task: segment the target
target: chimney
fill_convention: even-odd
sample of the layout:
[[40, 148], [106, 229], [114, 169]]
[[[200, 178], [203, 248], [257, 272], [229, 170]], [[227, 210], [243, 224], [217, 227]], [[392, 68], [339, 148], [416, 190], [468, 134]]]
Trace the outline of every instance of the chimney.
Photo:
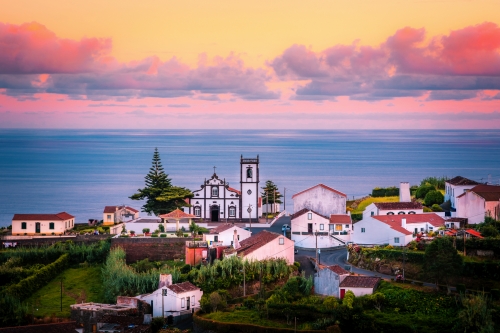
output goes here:
[[240, 248], [240, 245], [238, 240], [237, 229], [234, 229], [233, 241], [233, 245], [234, 249], [236, 249]]
[[406, 218], [402, 218], [401, 223], [402, 228], [406, 229]]
[[409, 202], [411, 201], [410, 188], [410, 184], [407, 182], [400, 182], [399, 201], [402, 202]]
[[159, 278], [159, 282], [158, 289], [163, 287], [167, 287], [171, 285], [172, 285], [172, 275], [170, 274], [160, 274]]

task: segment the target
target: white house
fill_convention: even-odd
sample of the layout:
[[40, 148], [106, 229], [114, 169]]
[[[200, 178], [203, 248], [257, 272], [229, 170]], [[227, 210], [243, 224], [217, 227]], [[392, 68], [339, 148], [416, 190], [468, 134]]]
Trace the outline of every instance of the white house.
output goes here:
[[435, 231], [440, 227], [444, 225], [444, 219], [435, 213], [425, 213], [423, 214], [395, 215], [388, 215], [370, 216], [358, 222], [354, 226], [354, 231], [352, 237], [353, 242], [359, 244], [372, 244], [376, 245], [383, 244], [389, 244], [395, 246], [404, 246], [413, 240], [415, 233]]
[[269, 259], [274, 259], [281, 258], [286, 260], [288, 264], [292, 264], [294, 261], [294, 242], [281, 234], [276, 233], [263, 230], [257, 234], [243, 240], [234, 246], [237, 247], [224, 251], [225, 256], [231, 256], [236, 255], [248, 260], [254, 260], [259, 261]]
[[124, 205], [119, 206], [105, 206], [103, 213], [103, 225], [112, 225], [118, 223], [134, 220], [139, 218], [139, 211], [135, 209]]
[[351, 240], [352, 222], [350, 215], [346, 214], [333, 214], [328, 217], [321, 215], [315, 211], [310, 209], [303, 209], [291, 215], [291, 239], [295, 242], [295, 246], [305, 248], [319, 248], [330, 248], [344, 245]]
[[294, 204], [294, 212], [298, 212], [304, 209], [312, 210], [323, 216], [329, 216], [333, 214], [346, 214], [346, 201], [347, 197], [346, 194], [327, 186], [323, 184], [319, 184], [300, 192], [292, 196]]
[[456, 197], [456, 216], [459, 217], [468, 219], [468, 224], [475, 224], [484, 222], [486, 216], [491, 217], [497, 220], [500, 220], [500, 186], [492, 185], [477, 185]]
[[213, 243], [218, 243], [219, 245], [228, 246], [233, 245], [233, 240], [235, 232], [238, 240], [241, 241], [250, 237], [252, 233], [249, 231], [239, 227], [232, 224], [222, 224], [210, 230], [208, 234], [203, 235], [204, 241], [208, 242], [209, 245]]
[[193, 312], [200, 307], [200, 300], [203, 294], [202, 290], [191, 283], [187, 282], [172, 284], [172, 278], [170, 274], [161, 274], [160, 279], [159, 288], [152, 293], [136, 296], [137, 299], [144, 301], [150, 304], [153, 312], [153, 317], [166, 317], [170, 315], [175, 316], [190, 312]]
[[15, 214], [12, 220], [12, 235], [39, 235], [43, 234], [48, 235], [60, 235], [65, 233], [65, 231], [74, 228], [75, 217], [65, 212], [61, 212], [57, 214]]
[[240, 190], [231, 187], [225, 178], [219, 178], [214, 169], [214, 172], [210, 179], [205, 179], [198, 190], [193, 191], [193, 197], [187, 200], [191, 206], [184, 209], [186, 213], [192, 214], [199, 218], [215, 222], [248, 219], [256, 220], [261, 214], [262, 201], [259, 192], [259, 157], [255, 158], [244, 158], [241, 155], [240, 162]]
[[409, 201], [410, 202], [388, 202], [372, 203], [368, 205], [363, 213], [363, 220], [370, 216], [385, 215], [396, 215], [415, 214], [419, 214], [423, 213], [423, 207], [421, 203]]
[[328, 266], [324, 266], [320, 265], [318, 270], [314, 276], [314, 291], [316, 294], [323, 295], [339, 297], [339, 288], [340, 284], [350, 273], [348, 271], [337, 265]]
[[381, 279], [377, 277], [361, 276], [348, 276], [344, 278], [339, 287], [340, 299], [344, 298], [346, 291], [351, 290], [356, 297], [365, 295], [369, 295], [374, 293]]
[[475, 186], [481, 184], [477, 182], [460, 176], [457, 176], [445, 182], [445, 193], [444, 200], [446, 201], [450, 200], [451, 207], [455, 209], [456, 207], [456, 198]]

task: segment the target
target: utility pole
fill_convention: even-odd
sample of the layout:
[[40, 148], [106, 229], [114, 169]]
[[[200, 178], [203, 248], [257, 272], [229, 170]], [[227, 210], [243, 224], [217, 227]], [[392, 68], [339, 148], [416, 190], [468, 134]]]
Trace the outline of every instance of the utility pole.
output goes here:
[[407, 246], [403, 247], [403, 272], [402, 276], [403, 278], [403, 282], [405, 279], [405, 253], [406, 247]]
[[283, 208], [284, 212], [286, 209], [286, 187], [284, 187], [283, 204], [284, 205]]
[[316, 255], [316, 261], [318, 276], [319, 278], [319, 271], [320, 271], [318, 259], [318, 248], [317, 241], [318, 233], [316, 229], [315, 234], [315, 238], [316, 242], [315, 247], [316, 251], [315, 249]]
[[62, 313], [62, 298], [63, 284], [63, 280], [61, 276], [60, 295], [60, 310]]
[[[274, 189], [273, 205], [273, 208], [271, 209], [275, 210], [276, 195], [276, 189]], [[276, 213], [276, 212], [277, 211], [273, 212]]]
[[265, 190], [266, 204], [266, 223], [268, 223], [268, 196], [267, 189]]
[[463, 233], [463, 244], [464, 242], [463, 246], [464, 248], [463, 253], [465, 257], [466, 255], [466, 241], [465, 237], [466, 233], [464, 228]]
[[245, 275], [245, 266], [243, 261], [243, 278], [244, 276], [243, 285], [243, 296], [246, 297], [246, 293], [245, 278], [246, 280]]
[[250, 231], [251, 232], [252, 232], [251, 225], [251, 219], [252, 205], [249, 205], [247, 211], [249, 214], [249, 219], [250, 227], [249, 225]]

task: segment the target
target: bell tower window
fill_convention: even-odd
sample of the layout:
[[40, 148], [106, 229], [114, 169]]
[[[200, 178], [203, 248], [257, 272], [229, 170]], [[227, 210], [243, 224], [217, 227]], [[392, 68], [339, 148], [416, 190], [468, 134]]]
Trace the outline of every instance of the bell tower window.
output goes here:
[[247, 175], [246, 174], [247, 178], [253, 178], [253, 170], [250, 166], [249, 169], [248, 167], [246, 171]]

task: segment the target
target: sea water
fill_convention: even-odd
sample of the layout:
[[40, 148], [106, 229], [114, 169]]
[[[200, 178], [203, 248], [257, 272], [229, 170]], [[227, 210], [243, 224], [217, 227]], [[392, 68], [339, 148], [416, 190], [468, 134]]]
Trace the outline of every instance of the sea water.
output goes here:
[[290, 130], [53, 130], [1, 129], [0, 134], [0, 226], [9, 226], [15, 213], [56, 213], [65, 211], [75, 216], [78, 223], [86, 222], [90, 218], [102, 219], [103, 206], [125, 204], [140, 209], [142, 203], [128, 198], [144, 185], [144, 177], [150, 169], [154, 149], [158, 148], [165, 171], [176, 185], [195, 190], [215, 172], [239, 190], [240, 155], [250, 158], [259, 155], [261, 187], [267, 179], [275, 182], [283, 193], [286, 187], [286, 211], [293, 212], [293, 194], [319, 183], [325, 184], [347, 194], [348, 198], [366, 196], [375, 187], [397, 186], [403, 181], [418, 185], [422, 179], [429, 176], [462, 176], [482, 182], [500, 183], [500, 131], [488, 130], [457, 131], [405, 130], [342, 131]]

